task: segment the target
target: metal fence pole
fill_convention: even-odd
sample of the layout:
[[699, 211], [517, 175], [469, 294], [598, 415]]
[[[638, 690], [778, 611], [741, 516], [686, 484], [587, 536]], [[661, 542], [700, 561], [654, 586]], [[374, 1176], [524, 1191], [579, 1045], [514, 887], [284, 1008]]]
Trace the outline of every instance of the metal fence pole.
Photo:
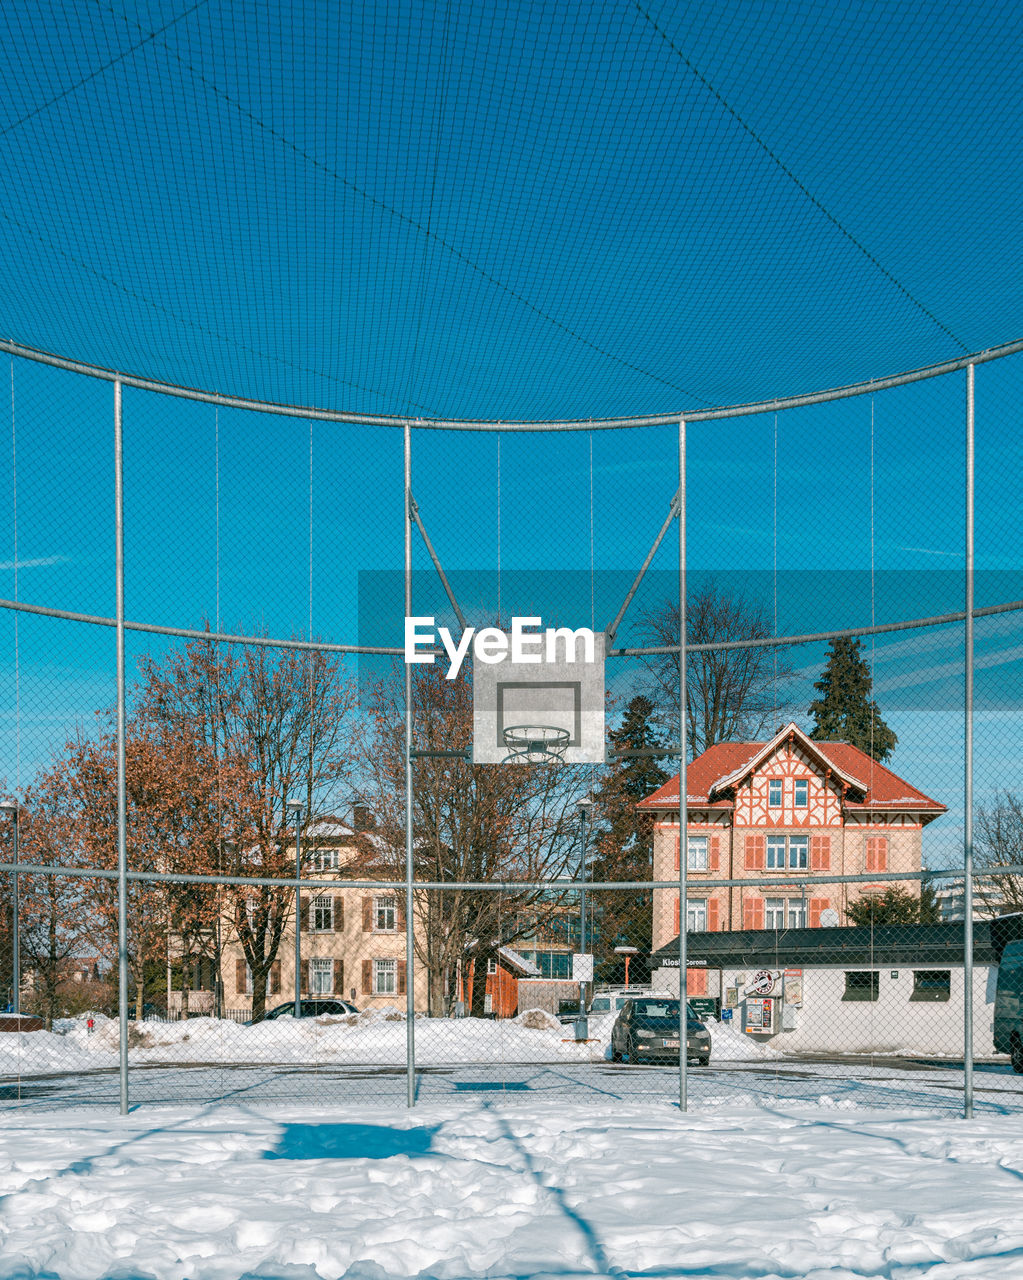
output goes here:
[[965, 723], [964, 746], [964, 1089], [964, 1118], [972, 1118], [974, 1105], [973, 1056], [973, 739], [974, 681], [974, 367], [971, 363], [967, 368], [965, 534], [965, 652], [964, 659]]
[[295, 896], [294, 987], [294, 1017], [298, 1020], [301, 1016], [301, 890], [300, 882], [301, 878], [301, 825], [303, 809], [302, 803], [297, 801], [287, 801], [285, 807], [285, 821], [289, 812], [294, 815], [295, 825], [295, 875], [296, 879]]
[[[405, 662], [405, 838], [406, 1018], [406, 1050], [407, 1104], [411, 1109], [415, 1104], [414, 951], [413, 873], [413, 832], [412, 747], [413, 714], [412, 695], [412, 666]], [[412, 616], [412, 539], [411, 442], [410, 426], [407, 421], [404, 425], [404, 605], [406, 618]]]
[[[12, 876], [12, 945], [12, 1009], [15, 1014], [20, 1014], [21, 959], [20, 954], [20, 893], [19, 872], [15, 870]], [[13, 817], [12, 840], [12, 860], [17, 868], [19, 862], [19, 832], [20, 820], [17, 802], [15, 802]]]
[[682, 1111], [688, 1110], [688, 1071], [687, 1048], [688, 1033], [687, 934], [687, 829], [688, 819], [687, 796], [687, 608], [686, 585], [686, 422], [680, 417], [678, 429], [679, 533], [678, 591], [679, 595], [679, 748], [679, 918], [678, 939], [679, 961], [679, 1104]]
[[124, 559], [122, 388], [120, 381], [114, 382], [115, 449], [116, 604], [117, 698], [116, 725], [117, 785], [117, 855], [118, 877], [117, 897], [118, 963], [118, 989], [120, 1114], [127, 1114], [129, 1105], [128, 1092], [128, 1045], [127, 1041], [128, 1001], [127, 892], [126, 733]]

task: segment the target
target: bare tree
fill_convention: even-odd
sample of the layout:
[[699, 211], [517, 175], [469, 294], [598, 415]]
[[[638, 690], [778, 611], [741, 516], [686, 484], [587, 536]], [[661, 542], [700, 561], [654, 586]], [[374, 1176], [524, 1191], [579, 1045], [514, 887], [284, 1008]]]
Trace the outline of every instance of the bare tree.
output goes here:
[[[210, 857], [227, 874], [258, 877], [290, 876], [294, 869], [290, 862], [287, 801], [302, 800], [307, 821], [317, 807], [329, 808], [339, 785], [349, 774], [349, 714], [355, 702], [355, 689], [332, 656], [320, 650], [276, 653], [263, 645], [219, 650], [214, 643], [200, 640], [169, 656], [163, 663], [145, 662], [139, 698], [139, 713], [203, 744], [213, 759], [213, 798], [220, 820]], [[253, 1021], [263, 1018], [270, 973], [293, 910], [294, 890], [270, 885], [243, 885], [226, 890], [226, 910], [251, 972]]]
[[[585, 785], [575, 769], [553, 765], [472, 765], [455, 758], [416, 759], [413, 774], [414, 873], [417, 879], [438, 883], [543, 881], [569, 872], [579, 851], [575, 803]], [[472, 1013], [483, 1014], [487, 967], [498, 947], [532, 935], [550, 917], [565, 909], [560, 899], [535, 889], [479, 890], [453, 888], [449, 890], [417, 890], [414, 905], [416, 955], [428, 972], [430, 1012], [449, 1012], [456, 995], [458, 973], [472, 972]], [[404, 877], [404, 674], [398, 670], [376, 687], [372, 700], [372, 726], [362, 751], [367, 803], [374, 809], [396, 880]], [[412, 683], [416, 748], [446, 750], [471, 744], [473, 719], [471, 680], [446, 681], [437, 667], [416, 672]]]
[[[20, 944], [24, 968], [30, 976], [30, 993], [24, 1005], [49, 1021], [68, 1012], [69, 971], [90, 936], [87, 901], [95, 886], [78, 877], [22, 873], [19, 878]], [[74, 865], [81, 852], [74, 838], [73, 820], [77, 802], [69, 785], [69, 773], [62, 760], [40, 773], [26, 790], [19, 814], [22, 859], [54, 865]]]
[[979, 871], [991, 871], [996, 874], [977, 878], [974, 895], [994, 914], [1023, 912], [1023, 874], [1007, 870], [999, 874], [998, 868], [1023, 865], [1023, 796], [1008, 790], [995, 792], [994, 803], [990, 807], [977, 806], [975, 833], [975, 868]]
[[[741, 649], [689, 652], [687, 666], [687, 731], [691, 754], [696, 756], [719, 741], [755, 740], [772, 730], [783, 709], [779, 688], [792, 673], [781, 650], [759, 646]], [[687, 600], [687, 640], [690, 645], [768, 638], [772, 633], [764, 607], [741, 595], [732, 595], [712, 582], [695, 591]], [[678, 741], [679, 666], [677, 653], [648, 656], [646, 692], [662, 718], [669, 741]], [[678, 601], [666, 601], [643, 616], [642, 645], [678, 645], [680, 632]]]

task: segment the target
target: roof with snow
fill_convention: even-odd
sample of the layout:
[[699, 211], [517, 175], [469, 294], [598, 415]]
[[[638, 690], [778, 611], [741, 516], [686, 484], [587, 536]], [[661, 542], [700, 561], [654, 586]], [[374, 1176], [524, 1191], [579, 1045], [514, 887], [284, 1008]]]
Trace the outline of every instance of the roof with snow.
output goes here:
[[542, 972], [535, 964], [507, 945], [497, 947], [497, 953], [507, 966], [518, 971], [523, 977], [542, 977]]
[[[687, 769], [687, 802], [689, 806], [733, 808], [735, 788], [739, 785], [790, 738], [846, 789], [845, 806], [852, 809], [908, 810], [930, 812], [935, 816], [946, 811], [946, 806], [932, 799], [854, 746], [845, 742], [814, 741], [794, 723], [789, 723], [771, 741], [755, 743], [725, 742], [714, 744], [691, 762]], [[636, 807], [644, 810], [677, 809], [679, 802], [679, 779], [676, 775]]]

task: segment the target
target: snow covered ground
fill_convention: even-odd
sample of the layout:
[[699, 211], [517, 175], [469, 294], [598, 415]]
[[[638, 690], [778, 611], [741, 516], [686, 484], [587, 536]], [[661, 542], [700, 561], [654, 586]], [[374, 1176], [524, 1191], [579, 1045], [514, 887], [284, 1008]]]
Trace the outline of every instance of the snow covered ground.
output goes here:
[[[406, 1097], [405, 1024], [401, 1016], [376, 1013], [352, 1021], [282, 1020], [249, 1028], [205, 1018], [174, 1024], [148, 1023], [130, 1029], [129, 1086], [132, 1105], [240, 1103], [255, 1105], [401, 1105]], [[592, 1020], [589, 1044], [575, 1044], [566, 1028], [544, 1016], [527, 1015], [511, 1022], [416, 1020], [415, 1097], [423, 1104], [486, 1093], [527, 1101], [557, 1097], [569, 1102], [612, 1099], [623, 1102], [670, 1101], [679, 1095], [676, 1067], [617, 1065], [608, 1060], [607, 1026]], [[710, 1023], [713, 1045], [711, 1067], [689, 1069], [689, 1095], [695, 1107], [711, 1108], [808, 1102], [828, 1106], [887, 1107], [923, 1106], [953, 1115], [961, 1108], [963, 1076], [958, 1064], [878, 1058], [811, 1060], [788, 1057], [762, 1048], [729, 1026]], [[91, 1034], [81, 1019], [58, 1025], [57, 1032], [8, 1033], [0, 1038], [0, 1111], [36, 1111], [81, 1106], [110, 1110], [119, 1103], [117, 1022], [101, 1019]], [[976, 1071], [977, 1112], [1023, 1111], [1023, 1081], [1005, 1064], [981, 1064]]]
[[0, 1276], [4, 1280], [329, 1280], [346, 1275], [354, 1280], [628, 1276], [921, 1280], [1023, 1279], [1023, 1115], [985, 1116], [966, 1122], [911, 1108], [898, 1112], [857, 1111], [848, 1105], [722, 1106], [684, 1114], [666, 1103], [591, 1099], [586, 1105], [490, 1096], [405, 1107], [259, 1108], [235, 1105], [140, 1109], [124, 1119], [80, 1111], [6, 1116], [0, 1147]]

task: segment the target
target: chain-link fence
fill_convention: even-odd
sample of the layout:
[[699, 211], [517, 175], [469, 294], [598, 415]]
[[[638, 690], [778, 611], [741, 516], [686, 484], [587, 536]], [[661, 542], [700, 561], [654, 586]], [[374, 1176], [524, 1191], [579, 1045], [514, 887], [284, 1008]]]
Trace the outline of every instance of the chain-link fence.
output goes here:
[[[261, 406], [41, 363], [12, 349], [5, 660], [0, 966], [0, 1087], [9, 1106], [222, 1099], [414, 1101], [465, 1092], [680, 1098], [687, 1107], [776, 1098], [837, 1106], [1018, 1107], [1021, 1046], [1002, 951], [1013, 943], [1023, 852], [1023, 802], [1016, 788], [1023, 591], [1004, 454], [1023, 377], [1015, 347], [875, 388], [750, 408], [601, 424], [410, 424]], [[453, 634], [527, 617], [605, 634], [607, 758], [605, 763], [474, 765], [473, 671], [403, 664], [406, 616], [430, 617]]]

